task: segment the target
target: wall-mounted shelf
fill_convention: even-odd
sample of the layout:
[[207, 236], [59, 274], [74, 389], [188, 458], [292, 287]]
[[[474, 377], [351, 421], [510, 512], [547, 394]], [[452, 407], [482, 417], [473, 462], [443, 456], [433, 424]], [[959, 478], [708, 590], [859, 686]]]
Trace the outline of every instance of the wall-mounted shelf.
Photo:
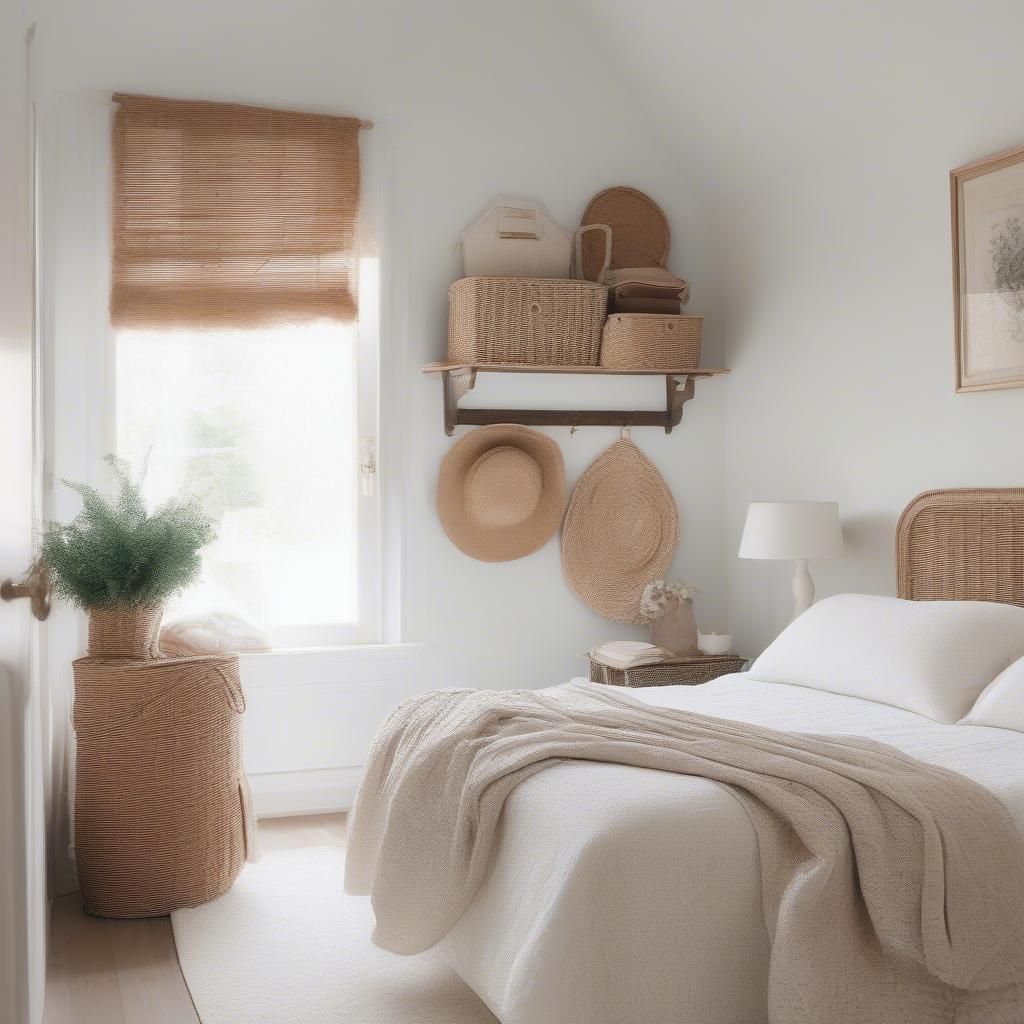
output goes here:
[[[451, 435], [457, 425], [486, 425], [498, 423], [514, 423], [532, 426], [660, 426], [668, 433], [681, 422], [683, 404], [693, 397], [696, 379], [728, 374], [728, 369], [696, 368], [617, 369], [588, 366], [544, 366], [520, 364], [468, 364], [450, 361], [430, 363], [422, 367], [423, 373], [440, 375], [442, 381], [445, 433]], [[664, 411], [638, 410], [631, 411], [615, 410], [461, 409], [458, 401], [474, 387], [478, 373], [570, 374], [612, 376], [664, 376], [666, 385], [666, 406]]]

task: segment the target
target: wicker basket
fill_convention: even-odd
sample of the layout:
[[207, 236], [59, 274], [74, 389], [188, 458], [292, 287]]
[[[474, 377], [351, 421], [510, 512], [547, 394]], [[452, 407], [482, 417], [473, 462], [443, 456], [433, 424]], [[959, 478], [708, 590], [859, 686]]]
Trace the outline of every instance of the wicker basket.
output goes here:
[[84, 909], [94, 915], [116, 918], [154, 917], [211, 900], [228, 890], [246, 860], [254, 837], [250, 795], [241, 765], [240, 734], [244, 700], [240, 686], [237, 655], [209, 655], [200, 657], [147, 660], [83, 658], [74, 662], [75, 684], [74, 724], [77, 738], [75, 813], [75, 850]]
[[125, 658], [144, 659], [160, 657], [158, 641], [163, 609], [159, 607], [139, 607], [132, 609], [92, 609], [89, 613], [88, 652], [90, 656], [101, 658]]
[[603, 285], [579, 280], [503, 277], [468, 277], [455, 282], [449, 290], [448, 359], [469, 363], [587, 366], [597, 366], [607, 305], [607, 290]]
[[632, 313], [615, 313], [609, 317], [604, 328], [599, 365], [611, 368], [631, 369], [646, 368], [697, 368], [700, 364], [700, 357], [703, 317], [675, 315]]
[[723, 675], [742, 671], [747, 660], [735, 654], [698, 656], [678, 659], [640, 666], [625, 671], [611, 668], [590, 658], [590, 681], [625, 687], [641, 687], [663, 685], [695, 685], [709, 681]]

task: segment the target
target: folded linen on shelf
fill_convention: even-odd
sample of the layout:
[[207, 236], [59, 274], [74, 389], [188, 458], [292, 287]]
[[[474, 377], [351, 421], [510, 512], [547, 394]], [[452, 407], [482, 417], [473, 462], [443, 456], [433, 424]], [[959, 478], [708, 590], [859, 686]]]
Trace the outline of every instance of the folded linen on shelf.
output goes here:
[[610, 270], [606, 275], [604, 282], [609, 288], [609, 312], [619, 312], [661, 313], [678, 316], [689, 299], [689, 284], [685, 279], [679, 278], [662, 268], [627, 268]]

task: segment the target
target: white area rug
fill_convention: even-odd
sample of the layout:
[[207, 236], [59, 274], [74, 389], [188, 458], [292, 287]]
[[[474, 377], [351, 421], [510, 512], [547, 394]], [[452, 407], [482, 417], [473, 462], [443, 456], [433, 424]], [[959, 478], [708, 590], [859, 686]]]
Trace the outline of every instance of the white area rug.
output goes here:
[[370, 941], [373, 919], [368, 899], [343, 894], [344, 851], [336, 848], [310, 848], [269, 854], [243, 871], [233, 888], [216, 901], [171, 915], [182, 971], [203, 1024], [442, 1024], [498, 1024], [479, 998], [436, 956], [399, 957], [376, 948]]

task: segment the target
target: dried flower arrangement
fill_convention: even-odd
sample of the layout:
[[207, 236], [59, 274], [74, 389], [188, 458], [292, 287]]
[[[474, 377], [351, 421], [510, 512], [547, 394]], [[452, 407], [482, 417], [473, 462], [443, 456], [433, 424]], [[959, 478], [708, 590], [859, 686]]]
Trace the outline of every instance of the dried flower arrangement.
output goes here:
[[698, 593], [697, 589], [679, 581], [668, 581], [661, 579], [650, 582], [645, 588], [640, 598], [640, 612], [649, 621], [654, 621], [662, 617], [673, 604], [691, 600]]

